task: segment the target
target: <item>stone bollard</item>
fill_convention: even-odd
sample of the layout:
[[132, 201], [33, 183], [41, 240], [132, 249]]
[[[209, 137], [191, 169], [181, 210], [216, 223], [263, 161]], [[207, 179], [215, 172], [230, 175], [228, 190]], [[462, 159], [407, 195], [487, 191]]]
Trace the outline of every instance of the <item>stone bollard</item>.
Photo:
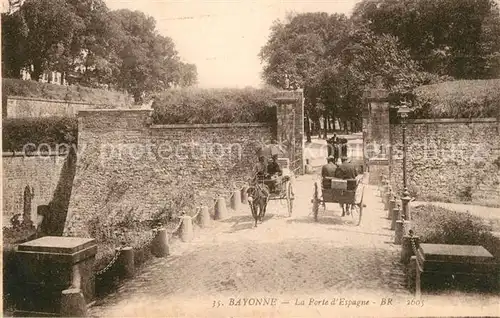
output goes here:
[[407, 287], [408, 285], [411, 292], [415, 292], [416, 290], [415, 286], [416, 284], [417, 261], [416, 256], [411, 256], [407, 267]]
[[414, 236], [412, 237], [408, 235], [404, 235], [403, 237], [401, 253], [401, 257], [400, 261], [404, 264], [408, 264], [410, 260], [411, 257], [417, 255], [414, 255], [414, 251], [412, 246], [411, 239], [413, 239], [415, 244], [415, 248], [418, 249], [419, 245], [419, 238], [418, 236]]
[[61, 292], [61, 304], [60, 313], [61, 317], [85, 317], [87, 314], [87, 305], [83, 294], [80, 288], [72, 288], [70, 289], [66, 289]]
[[395, 237], [394, 244], [399, 245], [401, 245], [404, 232], [403, 227], [404, 221], [400, 220], [398, 220], [397, 222], [396, 220], [395, 231]]
[[384, 177], [382, 180], [382, 184], [380, 188], [379, 189], [379, 196], [383, 199], [386, 189], [387, 183]]
[[389, 203], [387, 219], [392, 220], [392, 218], [393, 212], [396, 206], [396, 200], [392, 195], [392, 197], [389, 201]]
[[188, 242], [192, 241], [193, 237], [194, 237], [192, 219], [190, 216], [182, 216], [181, 233], [181, 240], [184, 242]]
[[245, 185], [241, 190], [241, 200], [242, 204], [247, 204], [248, 202], [248, 194], [247, 192], [249, 187]]
[[396, 222], [399, 218], [400, 213], [400, 209], [401, 208], [398, 207], [394, 208], [391, 217], [391, 230], [395, 230]]
[[397, 222], [396, 220], [395, 235], [395, 239], [394, 243], [398, 245], [400, 245], [402, 244], [403, 236], [407, 234], [406, 232], [408, 231], [410, 222], [408, 221], [402, 220], [398, 220]]
[[[119, 256], [117, 260], [118, 266], [119, 275], [122, 277], [127, 278], [131, 278], [135, 275], [135, 271], [134, 252], [132, 247], [125, 247], [123, 248], [122, 248]], [[118, 247], [116, 250], [120, 250]]]
[[306, 159], [305, 172], [305, 174], [313, 174], [314, 172], [314, 170], [313, 170], [311, 165], [310, 164], [309, 159]]
[[389, 205], [391, 194], [390, 188], [388, 188], [388, 190], [384, 193], [383, 200], [384, 210], [390, 211], [389, 209]]
[[227, 211], [225, 199], [223, 197], [219, 197], [217, 200], [215, 208], [215, 215], [214, 219], [217, 220], [223, 220], [228, 218], [228, 213]]
[[201, 228], [205, 228], [209, 226], [211, 221], [211, 217], [210, 216], [208, 207], [204, 206], [202, 206], [197, 218], [198, 223]]
[[156, 234], [155, 238], [154, 238], [151, 246], [151, 250], [152, 254], [156, 257], [165, 257], [169, 255], [168, 234], [166, 229], [159, 229]]
[[384, 205], [384, 210], [387, 210], [388, 201], [389, 199], [390, 187], [388, 183], [385, 184], [383, 191], [381, 198], [382, 198], [382, 202]]
[[232, 195], [231, 198], [231, 209], [237, 211], [240, 209], [241, 201], [241, 193], [239, 190], [235, 190]]

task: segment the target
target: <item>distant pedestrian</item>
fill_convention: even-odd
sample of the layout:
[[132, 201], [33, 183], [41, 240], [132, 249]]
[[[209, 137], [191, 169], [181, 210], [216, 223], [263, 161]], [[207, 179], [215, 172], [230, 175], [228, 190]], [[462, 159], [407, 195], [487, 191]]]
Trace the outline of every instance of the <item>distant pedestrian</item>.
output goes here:
[[345, 158], [348, 157], [348, 142], [346, 138], [342, 138], [341, 143], [340, 152], [340, 156], [341, 158]]
[[328, 157], [332, 156], [335, 150], [334, 150], [336, 146], [338, 138], [337, 140], [337, 134], [334, 134], [331, 138], [327, 140], [327, 145]]
[[333, 151], [333, 155], [334, 163], [337, 164], [340, 157], [341, 151], [341, 146], [340, 141], [341, 140], [337, 139], [334, 145]]

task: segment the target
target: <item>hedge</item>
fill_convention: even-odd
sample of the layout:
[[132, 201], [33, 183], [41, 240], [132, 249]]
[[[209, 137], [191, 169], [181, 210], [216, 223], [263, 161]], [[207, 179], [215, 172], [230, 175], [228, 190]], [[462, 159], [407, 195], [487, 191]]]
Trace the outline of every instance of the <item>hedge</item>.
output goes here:
[[232, 123], [271, 122], [275, 120], [276, 113], [275, 104], [272, 99], [275, 95], [276, 91], [270, 88], [262, 89], [244, 88], [246, 89], [210, 89], [188, 88], [182, 88], [178, 89], [170, 89], [156, 96], [151, 107], [154, 109], [153, 118], [155, 124], [193, 124], [216, 123]]
[[497, 117], [500, 111], [500, 79], [492, 79], [490, 80], [467, 80], [451, 81], [430, 85], [421, 86], [415, 90], [416, 101], [415, 118], [476, 118]]
[[116, 105], [127, 106], [133, 104], [133, 100], [130, 95], [119, 92], [100, 89], [96, 89], [75, 85], [68, 86], [45, 83], [35, 81], [4, 78], [2, 80], [2, 95], [7, 96], [16, 96], [47, 99], [66, 100], [85, 102], [98, 105], [112, 105], [116, 108]]
[[482, 219], [468, 213], [458, 212], [430, 204], [426, 205], [418, 206], [412, 209], [413, 228], [415, 231], [415, 235], [419, 235], [421, 243], [442, 244], [467, 245], [481, 245], [493, 255], [500, 262], [500, 238], [495, 237], [491, 232], [492, 228]]
[[[53, 151], [58, 144], [65, 144], [69, 145], [77, 143], [77, 133], [78, 127], [76, 118], [60, 117], [46, 117], [44, 118], [6, 118], [2, 120], [3, 128], [2, 133], [3, 151], [13, 152], [16, 151], [23, 151], [25, 145], [32, 143], [38, 148], [42, 144], [48, 144]], [[32, 146], [25, 148], [29, 151], [36, 151], [35, 147]], [[41, 151], [48, 151], [46, 146], [39, 149]]]

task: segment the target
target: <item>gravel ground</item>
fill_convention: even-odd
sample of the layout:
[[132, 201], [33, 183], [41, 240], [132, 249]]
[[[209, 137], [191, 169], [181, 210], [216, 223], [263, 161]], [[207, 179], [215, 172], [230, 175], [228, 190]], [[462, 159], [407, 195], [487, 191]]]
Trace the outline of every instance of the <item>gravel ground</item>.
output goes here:
[[[228, 220], [213, 223], [210, 228], [199, 231], [194, 241], [190, 243], [177, 243], [171, 247], [172, 255], [163, 259], [155, 259], [132, 279], [125, 282], [116, 293], [98, 302], [91, 310], [90, 315], [98, 317], [123, 316], [174, 316], [193, 317], [197, 316], [224, 317], [232, 316], [245, 317], [261, 316], [272, 317], [305, 317], [338, 314], [380, 316], [393, 315], [397, 309], [399, 315], [425, 315], [430, 308], [438, 308], [449, 315], [460, 306], [462, 314], [481, 306], [484, 312], [498, 309], [498, 298], [458, 294], [426, 297], [423, 308], [415, 303], [407, 305], [413, 298], [406, 287], [404, 271], [399, 261], [400, 247], [393, 245], [393, 232], [388, 229], [389, 222], [373, 187], [368, 186], [365, 191], [365, 209], [362, 224], [358, 227], [351, 225], [348, 218], [341, 218], [339, 206], [327, 203], [327, 211], [320, 210], [319, 222], [314, 222], [310, 214], [312, 189], [315, 176], [300, 176], [295, 183], [296, 200], [292, 218], [286, 217], [286, 207], [278, 201], [271, 202], [264, 223], [254, 228], [248, 207], [233, 213]], [[274, 306], [253, 306], [243, 300], [250, 297], [265, 297], [269, 303], [276, 302]], [[394, 306], [381, 306], [382, 298], [393, 298]]]

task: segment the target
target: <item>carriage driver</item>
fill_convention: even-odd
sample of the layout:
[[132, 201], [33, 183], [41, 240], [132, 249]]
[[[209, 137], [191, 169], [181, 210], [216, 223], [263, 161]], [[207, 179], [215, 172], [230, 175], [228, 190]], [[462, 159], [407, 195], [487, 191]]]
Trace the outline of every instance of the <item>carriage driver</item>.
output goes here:
[[[271, 160], [267, 168], [267, 172], [271, 177], [276, 176], [281, 176], [282, 174], [282, 170], [278, 162], [278, 154], [273, 154]], [[279, 185], [280, 181], [277, 182], [273, 182], [269, 184], [270, 192], [274, 192]]]
[[264, 155], [260, 154], [259, 157], [259, 162], [255, 164], [253, 171], [254, 175], [254, 176], [253, 180], [256, 181], [265, 179], [267, 172], [267, 168]]

